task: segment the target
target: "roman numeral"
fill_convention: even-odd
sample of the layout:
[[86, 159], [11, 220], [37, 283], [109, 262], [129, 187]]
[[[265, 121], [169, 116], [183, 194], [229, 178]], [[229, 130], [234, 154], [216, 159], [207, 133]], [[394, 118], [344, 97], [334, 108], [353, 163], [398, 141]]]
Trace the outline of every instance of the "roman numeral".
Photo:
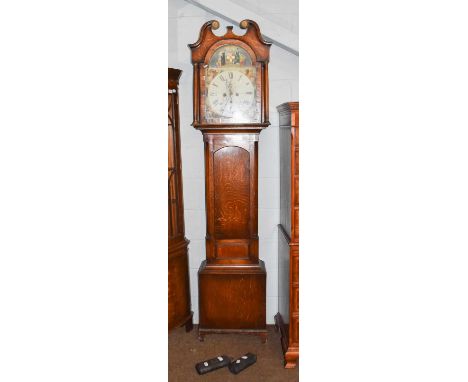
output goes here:
[[225, 81], [225, 79], [222, 74], [221, 76], [220, 74], [219, 78], [223, 81]]
[[230, 79], [234, 78], [233, 77], [233, 73], [231, 72], [228, 73]]

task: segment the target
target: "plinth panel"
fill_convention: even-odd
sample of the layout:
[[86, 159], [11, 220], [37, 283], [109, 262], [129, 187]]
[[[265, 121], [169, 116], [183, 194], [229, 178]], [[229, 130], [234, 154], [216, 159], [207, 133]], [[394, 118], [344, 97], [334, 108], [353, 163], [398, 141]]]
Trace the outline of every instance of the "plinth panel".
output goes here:
[[260, 260], [259, 265], [234, 267], [207, 266], [205, 260], [201, 265], [199, 272], [200, 329], [235, 330], [266, 330], [266, 273], [264, 263]]

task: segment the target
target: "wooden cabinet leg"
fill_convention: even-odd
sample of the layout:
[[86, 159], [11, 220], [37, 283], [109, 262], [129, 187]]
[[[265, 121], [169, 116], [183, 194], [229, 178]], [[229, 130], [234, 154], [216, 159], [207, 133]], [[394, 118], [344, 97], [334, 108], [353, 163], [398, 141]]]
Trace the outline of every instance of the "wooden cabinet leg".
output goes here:
[[284, 359], [284, 368], [288, 369], [295, 368], [297, 365], [298, 358], [298, 354], [294, 354], [286, 353]]

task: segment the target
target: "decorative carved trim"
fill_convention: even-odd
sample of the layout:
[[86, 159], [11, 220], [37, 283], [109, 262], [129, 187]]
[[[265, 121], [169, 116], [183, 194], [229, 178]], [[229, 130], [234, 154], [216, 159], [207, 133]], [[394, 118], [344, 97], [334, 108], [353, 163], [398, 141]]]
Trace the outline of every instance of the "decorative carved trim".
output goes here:
[[246, 33], [243, 35], [238, 35], [233, 32], [233, 26], [227, 26], [227, 32], [222, 36], [217, 36], [211, 31], [219, 28], [219, 22], [216, 20], [212, 20], [205, 23], [201, 28], [198, 40], [192, 44], [188, 44], [188, 46], [192, 51], [192, 63], [202, 63], [204, 60], [208, 49], [215, 43], [222, 40], [229, 39], [239, 40], [249, 45], [255, 45], [257, 58], [257, 61], [264, 62], [269, 60], [269, 51], [271, 43], [264, 40], [260, 32], [258, 24], [251, 20], [245, 19], [239, 25], [241, 29], [246, 29]]
[[273, 44], [272, 43], [265, 40], [262, 36], [260, 32], [260, 29], [258, 25], [255, 21], [249, 19], [245, 19], [241, 21], [239, 25], [241, 29], [248, 29], [249, 26], [253, 26], [252, 27], [255, 31], [257, 35], [258, 40], [264, 44], [265, 45], [270, 46]]

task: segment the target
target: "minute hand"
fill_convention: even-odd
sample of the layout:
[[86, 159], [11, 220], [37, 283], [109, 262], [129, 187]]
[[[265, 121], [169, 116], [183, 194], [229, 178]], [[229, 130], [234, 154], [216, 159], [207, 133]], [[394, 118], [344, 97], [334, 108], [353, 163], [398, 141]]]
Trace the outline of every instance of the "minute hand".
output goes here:
[[228, 98], [227, 102], [229, 102], [231, 104], [229, 108], [229, 111], [232, 112], [232, 98], [233, 94], [232, 87], [232, 81], [230, 80], [227, 85], [228, 87]]

